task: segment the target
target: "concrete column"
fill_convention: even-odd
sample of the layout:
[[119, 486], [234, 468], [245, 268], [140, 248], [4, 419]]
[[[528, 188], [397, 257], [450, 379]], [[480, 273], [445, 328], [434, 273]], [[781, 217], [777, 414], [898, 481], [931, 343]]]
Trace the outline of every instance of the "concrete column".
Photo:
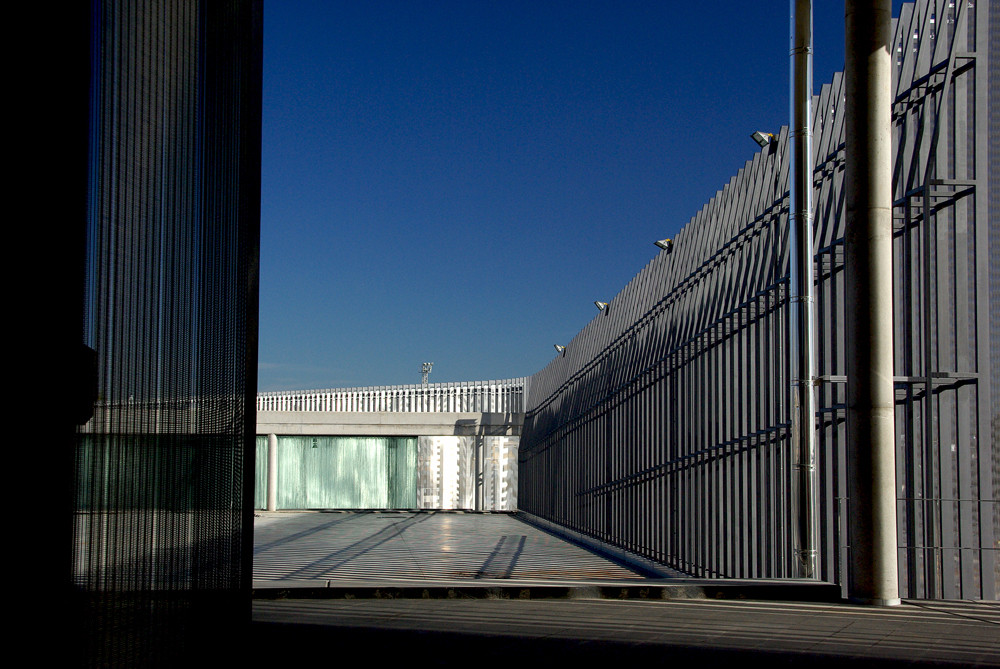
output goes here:
[[849, 526], [849, 554], [848, 593], [853, 601], [885, 606], [899, 604], [897, 561], [892, 307], [892, 232], [891, 51], [890, 46], [891, 0], [846, 0], [846, 189], [847, 209], [846, 232], [846, 334]]
[[277, 501], [277, 438], [275, 434], [268, 434], [268, 467], [267, 490], [267, 511], [276, 511]]
[[474, 442], [475, 456], [475, 479], [474, 502], [474, 510], [478, 511], [482, 511], [484, 506], [484, 492], [483, 488], [484, 480], [484, 438], [482, 434], [478, 434], [475, 438]]

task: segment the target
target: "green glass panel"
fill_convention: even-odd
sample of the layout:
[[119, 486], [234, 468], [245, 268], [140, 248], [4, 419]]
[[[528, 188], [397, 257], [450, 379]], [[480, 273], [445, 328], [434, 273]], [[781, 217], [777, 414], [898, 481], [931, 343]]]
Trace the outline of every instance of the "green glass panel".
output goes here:
[[329, 508], [352, 509], [392, 508], [413, 508], [416, 504], [416, 437], [326, 437], [278, 436], [278, 509], [310, 509]]
[[268, 451], [268, 437], [265, 435], [256, 435], [255, 460], [255, 477], [254, 508], [259, 509], [265, 509], [267, 502]]
[[417, 438], [393, 438], [390, 443], [388, 449], [389, 460], [388, 465], [389, 482], [388, 486], [389, 494], [389, 507], [399, 509], [411, 509], [416, 507], [417, 455]]
[[164, 434], [78, 434], [76, 468], [77, 474], [77, 509], [85, 511], [140, 509], [175, 510], [179, 508], [202, 509], [211, 506], [211, 501], [198, 495], [199, 486], [215, 464], [216, 442], [207, 437], [194, 438], [190, 435]]

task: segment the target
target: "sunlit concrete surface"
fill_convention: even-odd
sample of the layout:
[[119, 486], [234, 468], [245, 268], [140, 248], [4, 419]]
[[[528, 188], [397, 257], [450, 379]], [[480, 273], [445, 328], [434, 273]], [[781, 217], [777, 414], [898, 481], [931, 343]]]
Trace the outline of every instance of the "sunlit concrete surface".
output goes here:
[[651, 662], [653, 666], [736, 666], [734, 662], [752, 661], [751, 666], [937, 666], [1000, 667], [1000, 606], [991, 603], [947, 601], [906, 601], [900, 607], [876, 608], [839, 604], [744, 601], [684, 600], [661, 601], [469, 599], [413, 599], [293, 600], [255, 600], [253, 614], [255, 639], [260, 649], [281, 648], [280, 659], [293, 662], [323, 648], [337, 648], [340, 653], [356, 650], [388, 662], [410, 658], [434, 666], [538, 666], [541, 661], [560, 660], [560, 666], [620, 665], [624, 662]]
[[500, 581], [506, 583], [569, 581], [640, 582], [645, 576], [507, 514], [483, 514], [452, 512], [385, 512], [278, 512], [257, 514], [254, 531], [254, 589], [319, 587], [380, 584], [434, 584]]
[[840, 603], [837, 587], [761, 581], [716, 581], [650, 578], [506, 513], [381, 512], [282, 512], [261, 514], [256, 519], [252, 642], [255, 662], [305, 661], [336, 649], [338, 657], [359, 656], [385, 664], [403, 662], [434, 666], [593, 665], [621, 666], [624, 662], [643, 662], [658, 666], [731, 666], [748, 661], [769, 666], [921, 666], [1000, 667], [1000, 604], [956, 601], [905, 601], [901, 607], [876, 608]]

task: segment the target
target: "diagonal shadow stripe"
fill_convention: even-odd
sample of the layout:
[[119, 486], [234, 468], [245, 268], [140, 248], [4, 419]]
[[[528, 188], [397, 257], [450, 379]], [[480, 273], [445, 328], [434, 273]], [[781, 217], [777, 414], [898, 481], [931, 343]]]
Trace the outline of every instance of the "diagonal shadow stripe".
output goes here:
[[425, 522], [435, 514], [431, 513], [411, 517], [383, 528], [372, 534], [358, 541], [299, 568], [283, 577], [289, 579], [308, 575], [308, 578], [316, 578], [327, 574], [342, 567], [349, 562], [367, 553], [393, 539], [401, 537], [404, 532], [416, 524]]
[[523, 552], [526, 540], [526, 535], [506, 535], [501, 537], [483, 565], [473, 578], [510, 578], [519, 558]]
[[323, 524], [308, 528], [297, 533], [287, 536], [275, 541], [255, 547], [253, 553], [255, 555], [283, 545], [289, 544], [337, 525], [359, 517], [352, 514], [342, 518], [336, 519]]

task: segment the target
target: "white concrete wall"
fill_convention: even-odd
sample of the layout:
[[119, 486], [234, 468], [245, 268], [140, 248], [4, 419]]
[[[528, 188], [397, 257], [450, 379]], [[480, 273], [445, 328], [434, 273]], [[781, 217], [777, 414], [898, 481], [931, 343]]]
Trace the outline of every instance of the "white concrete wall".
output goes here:
[[472, 436], [476, 435], [507, 436], [519, 435], [523, 419], [522, 413], [443, 412], [425, 413], [397, 412], [320, 412], [294, 411], [257, 411], [257, 434], [352, 436]]

